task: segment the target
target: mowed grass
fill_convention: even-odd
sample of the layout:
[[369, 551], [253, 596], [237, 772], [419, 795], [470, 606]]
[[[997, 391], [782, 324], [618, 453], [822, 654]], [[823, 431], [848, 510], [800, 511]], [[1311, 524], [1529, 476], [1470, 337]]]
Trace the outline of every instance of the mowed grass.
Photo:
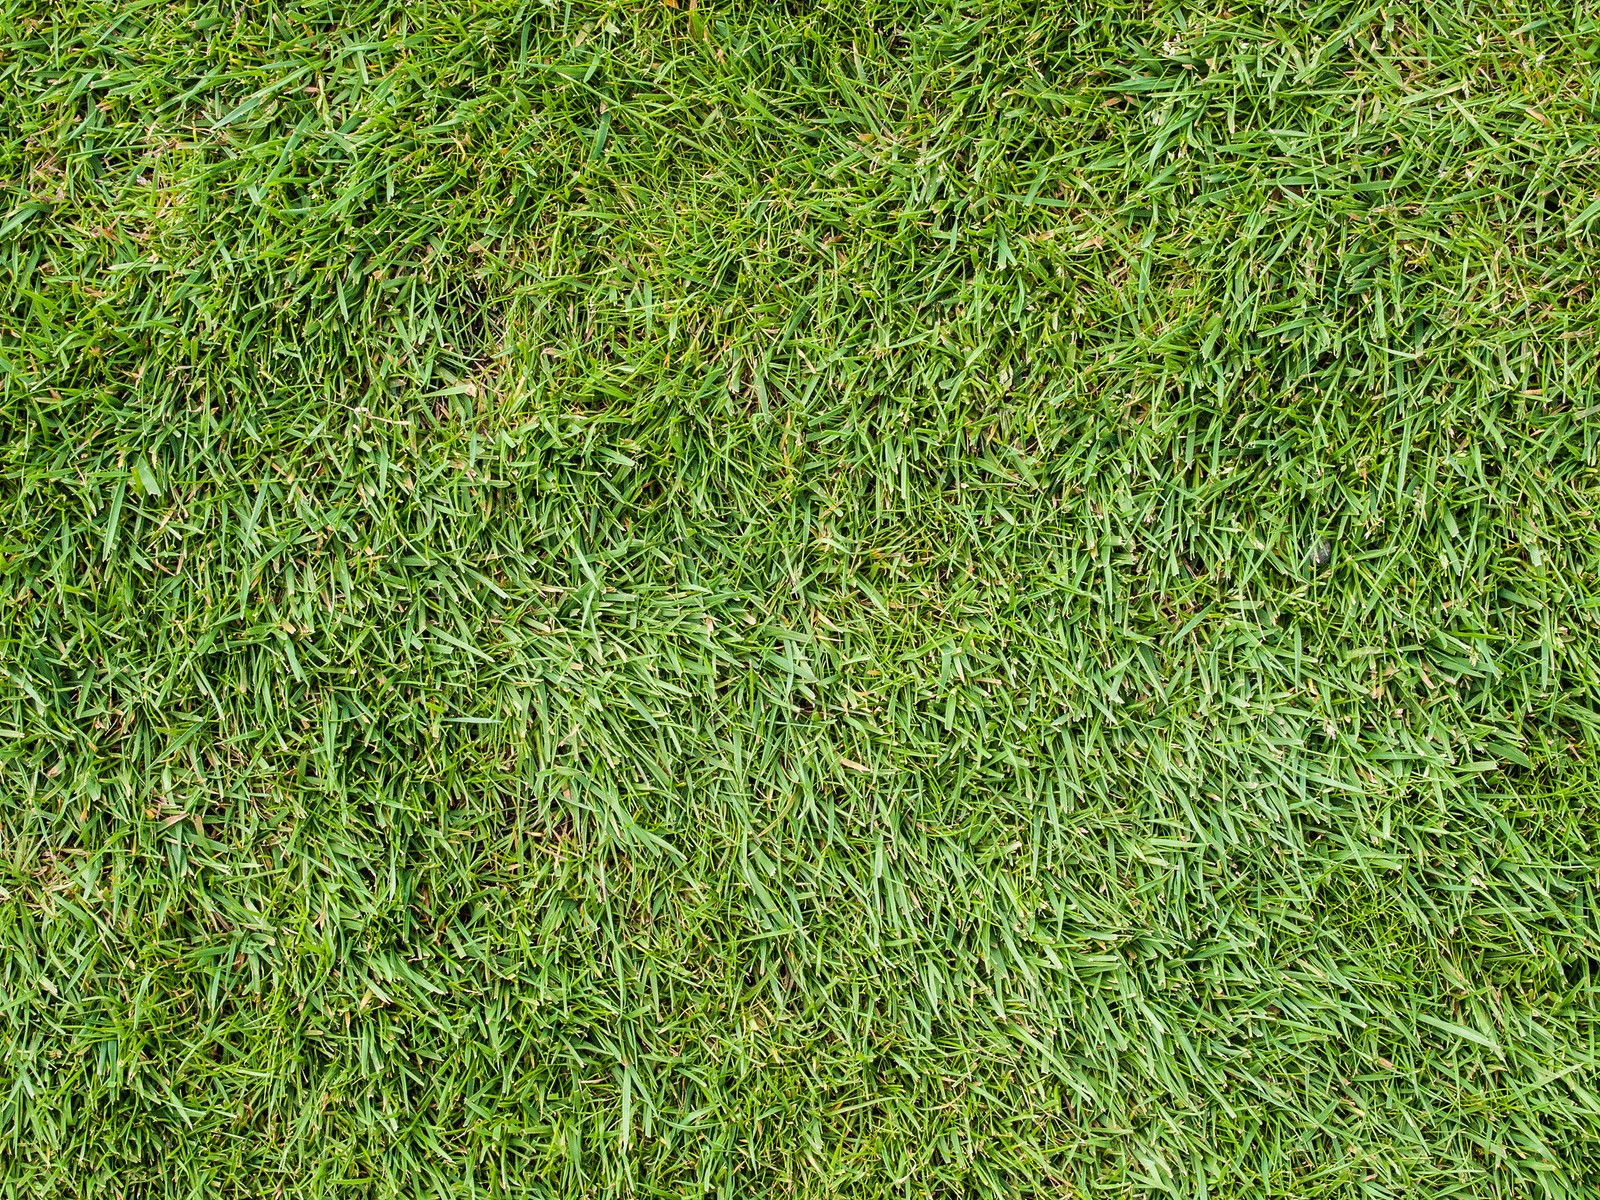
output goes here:
[[1600, 532], [1599, 528], [1600, 13], [1590, 3], [1269, 4], [525, 2], [0, 3], [0, 1197], [796, 1196], [1585, 1197], [1600, 1189]]

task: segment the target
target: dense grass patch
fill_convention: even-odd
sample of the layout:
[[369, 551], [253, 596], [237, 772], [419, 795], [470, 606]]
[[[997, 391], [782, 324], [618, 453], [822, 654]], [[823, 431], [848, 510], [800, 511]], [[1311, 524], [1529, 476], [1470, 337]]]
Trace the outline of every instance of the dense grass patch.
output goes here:
[[1600, 1189], [1600, 675], [1600, 303], [1600, 18], [1589, 4], [1257, 5], [480, 2], [0, 3], [0, 1195], [1586, 1197]]

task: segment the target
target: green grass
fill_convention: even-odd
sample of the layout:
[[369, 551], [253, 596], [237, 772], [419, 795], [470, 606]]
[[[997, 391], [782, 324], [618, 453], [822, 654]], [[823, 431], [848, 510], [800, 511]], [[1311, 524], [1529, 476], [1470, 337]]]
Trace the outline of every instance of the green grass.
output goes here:
[[0, 0], [0, 1197], [780, 1196], [1587, 1197], [1600, 1189], [1600, 9], [1567, 3], [1292, 4], [592, 3], [581, 0], [185, 3]]

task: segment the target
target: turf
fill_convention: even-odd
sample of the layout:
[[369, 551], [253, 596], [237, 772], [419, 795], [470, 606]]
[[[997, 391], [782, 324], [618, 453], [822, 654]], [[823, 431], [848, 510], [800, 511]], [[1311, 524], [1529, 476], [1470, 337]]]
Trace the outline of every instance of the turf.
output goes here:
[[257, 2], [246, 4], [0, 0], [0, 1196], [518, 1196], [1585, 1197], [1600, 1189], [1600, 471], [1600, 15], [1592, 4], [912, 3]]

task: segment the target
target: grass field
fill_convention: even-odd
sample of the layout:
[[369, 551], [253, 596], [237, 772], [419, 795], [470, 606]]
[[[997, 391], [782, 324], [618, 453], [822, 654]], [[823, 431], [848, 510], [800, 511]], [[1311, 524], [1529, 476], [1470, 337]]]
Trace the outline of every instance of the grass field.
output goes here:
[[1583, 3], [1273, 4], [496, 1], [0, 2], [0, 1198], [638, 1196], [1591, 1197], [1600, 1192], [1600, 8]]

